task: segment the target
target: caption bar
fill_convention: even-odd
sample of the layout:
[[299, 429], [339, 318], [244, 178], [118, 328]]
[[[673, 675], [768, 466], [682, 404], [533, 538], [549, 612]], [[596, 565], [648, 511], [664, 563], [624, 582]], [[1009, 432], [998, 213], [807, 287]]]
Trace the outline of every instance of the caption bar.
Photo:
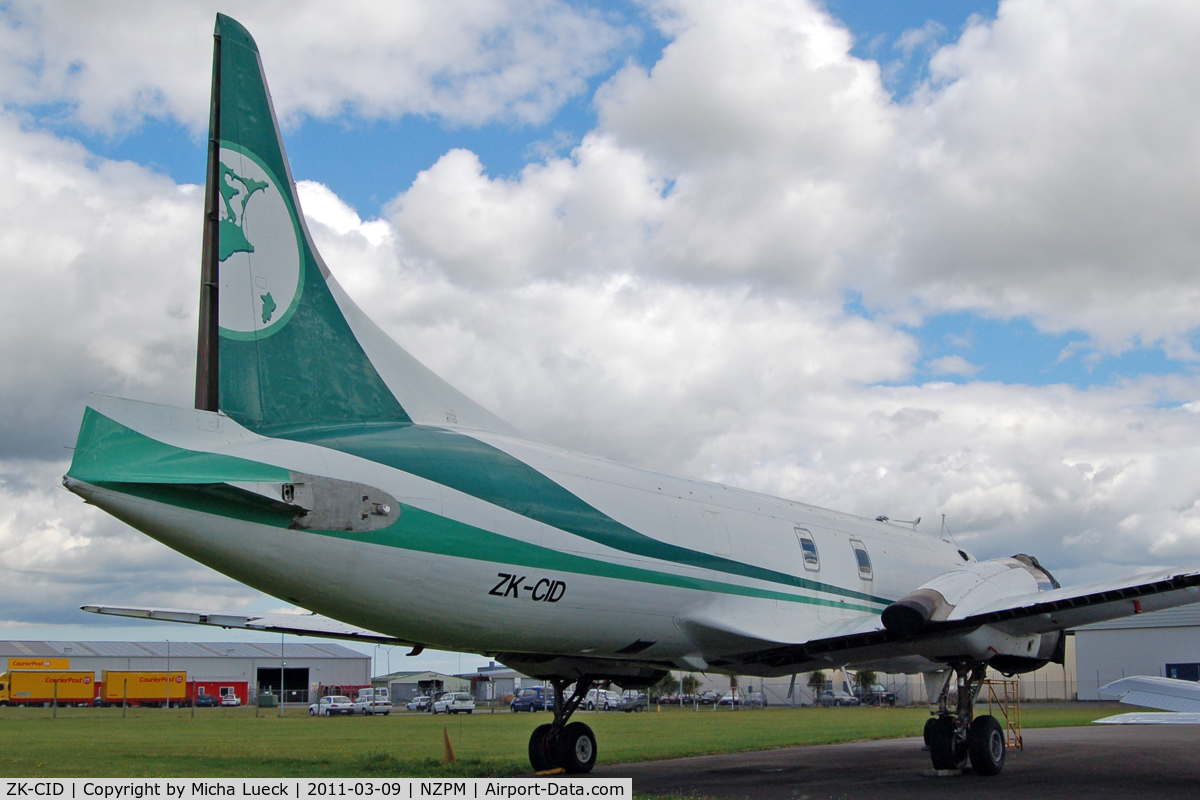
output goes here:
[[92, 779], [30, 780], [3, 779], [4, 797], [61, 800], [146, 800], [153, 797], [171, 800], [194, 800], [198, 798], [291, 798], [298, 800], [325, 798], [420, 798], [435, 797], [474, 800], [478, 798], [632, 798], [632, 778], [580, 778], [549, 776], [532, 778], [499, 778], [429, 779], [413, 778], [336, 780], [292, 779]]

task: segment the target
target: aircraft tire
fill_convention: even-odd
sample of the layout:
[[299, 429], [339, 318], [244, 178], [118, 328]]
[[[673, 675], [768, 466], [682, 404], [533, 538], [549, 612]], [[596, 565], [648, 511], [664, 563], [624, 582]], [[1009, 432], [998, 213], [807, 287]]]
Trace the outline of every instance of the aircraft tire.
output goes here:
[[541, 772], [554, 768], [557, 764], [555, 758], [556, 754], [553, 741], [549, 735], [552, 728], [552, 724], [544, 724], [535, 728], [530, 738], [528, 752], [530, 762], [535, 772]]
[[923, 733], [924, 744], [926, 749], [931, 748], [932, 731], [936, 721], [937, 717], [931, 717], [925, 722]]
[[1006, 747], [1005, 735], [1002, 726], [993, 716], [985, 715], [975, 719], [970, 726], [968, 736], [968, 746], [971, 765], [977, 774], [983, 776], [992, 776], [1000, 773], [1005, 763]]
[[930, 753], [933, 766], [935, 770], [948, 770], [961, 769], [968, 757], [968, 749], [965, 743], [961, 742], [955, 734], [955, 722], [953, 717], [949, 716], [935, 718], [930, 739]]
[[597, 755], [596, 739], [589, 726], [581, 722], [574, 722], [567, 725], [558, 736], [557, 745], [558, 765], [569, 773], [576, 774], [583, 774], [591, 771], [595, 763]]

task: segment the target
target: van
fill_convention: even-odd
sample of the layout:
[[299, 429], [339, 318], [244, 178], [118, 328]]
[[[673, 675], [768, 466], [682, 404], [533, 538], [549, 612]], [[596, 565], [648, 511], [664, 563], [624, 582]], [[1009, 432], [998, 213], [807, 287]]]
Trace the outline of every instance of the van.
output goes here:
[[553, 708], [554, 698], [553, 689], [548, 687], [527, 687], [519, 690], [510, 705], [510, 711], [515, 712], [527, 711], [531, 712], [542, 711]]

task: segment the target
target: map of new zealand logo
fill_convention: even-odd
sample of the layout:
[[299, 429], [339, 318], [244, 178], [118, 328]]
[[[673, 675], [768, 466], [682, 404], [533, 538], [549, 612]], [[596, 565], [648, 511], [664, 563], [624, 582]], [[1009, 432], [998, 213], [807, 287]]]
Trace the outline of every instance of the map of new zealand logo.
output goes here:
[[298, 229], [274, 177], [258, 159], [248, 152], [222, 146], [218, 171], [220, 198], [217, 246], [221, 280], [220, 301], [220, 324], [224, 335], [240, 338], [256, 337], [283, 324], [300, 292], [301, 267]]

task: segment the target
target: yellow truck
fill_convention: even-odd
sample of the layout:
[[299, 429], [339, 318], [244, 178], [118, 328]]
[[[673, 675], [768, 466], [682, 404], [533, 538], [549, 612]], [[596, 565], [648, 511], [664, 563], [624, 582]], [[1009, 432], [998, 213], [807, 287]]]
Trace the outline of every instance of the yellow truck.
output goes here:
[[120, 705], [124, 702], [129, 705], [158, 706], [168, 703], [172, 706], [185, 705], [188, 698], [188, 685], [185, 671], [147, 671], [105, 670], [102, 674], [101, 689], [96, 705]]
[[89, 671], [42, 670], [11, 670], [0, 675], [0, 706], [17, 705], [39, 705], [57, 700], [60, 705], [91, 704], [96, 694], [95, 674]]

